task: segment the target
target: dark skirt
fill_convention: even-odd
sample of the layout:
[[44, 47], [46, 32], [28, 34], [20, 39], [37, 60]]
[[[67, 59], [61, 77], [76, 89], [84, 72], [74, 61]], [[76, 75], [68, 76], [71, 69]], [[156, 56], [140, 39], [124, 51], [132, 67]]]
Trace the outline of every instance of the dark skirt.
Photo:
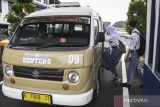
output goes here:
[[117, 71], [116, 67], [119, 62], [119, 61], [121, 57], [121, 53], [118, 47], [114, 47], [116, 48], [112, 48], [112, 52], [111, 50], [107, 48], [108, 49], [104, 49], [104, 51], [102, 55], [102, 65], [105, 69], [109, 70], [113, 73], [115, 74]]

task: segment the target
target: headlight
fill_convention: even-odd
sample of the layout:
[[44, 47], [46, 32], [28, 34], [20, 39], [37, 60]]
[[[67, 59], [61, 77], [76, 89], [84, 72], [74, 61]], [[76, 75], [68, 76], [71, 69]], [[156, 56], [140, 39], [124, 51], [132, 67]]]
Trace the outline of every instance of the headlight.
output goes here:
[[78, 81], [80, 77], [78, 73], [74, 71], [71, 71], [68, 76], [69, 81], [74, 83], [78, 82]]
[[11, 76], [13, 75], [13, 71], [11, 67], [12, 66], [7, 65], [5, 69], [5, 71], [6, 75], [10, 77]]

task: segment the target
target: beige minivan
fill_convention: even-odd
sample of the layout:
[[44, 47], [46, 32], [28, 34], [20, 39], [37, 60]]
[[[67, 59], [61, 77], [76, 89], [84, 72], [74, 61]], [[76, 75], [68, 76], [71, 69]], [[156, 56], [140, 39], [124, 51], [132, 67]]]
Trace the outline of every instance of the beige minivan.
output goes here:
[[38, 103], [51, 104], [62, 105], [75, 106], [79, 106], [88, 104], [98, 93], [99, 87], [99, 79], [101, 71], [101, 59], [104, 37], [102, 25], [102, 21], [99, 15], [95, 12], [90, 7], [86, 6], [83, 7], [79, 6], [73, 7], [58, 7], [50, 8], [38, 11], [31, 14], [25, 17], [15, 32], [12, 38], [9, 43], [5, 48], [3, 54], [3, 62], [4, 82], [2, 88], [3, 94], [8, 97], [16, 99]]

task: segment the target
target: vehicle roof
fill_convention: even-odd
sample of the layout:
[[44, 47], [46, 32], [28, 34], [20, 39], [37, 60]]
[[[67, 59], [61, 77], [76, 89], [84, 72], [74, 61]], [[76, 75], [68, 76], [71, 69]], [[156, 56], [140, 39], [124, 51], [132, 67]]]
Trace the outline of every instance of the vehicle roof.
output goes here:
[[87, 16], [91, 16], [92, 12], [94, 15], [95, 13], [92, 8], [88, 7], [63, 7], [57, 8], [53, 7], [55, 8], [42, 9], [44, 10], [37, 11], [32, 13], [25, 17], [26, 18], [34, 17], [47, 16], [52, 16], [67, 15], [76, 15]]

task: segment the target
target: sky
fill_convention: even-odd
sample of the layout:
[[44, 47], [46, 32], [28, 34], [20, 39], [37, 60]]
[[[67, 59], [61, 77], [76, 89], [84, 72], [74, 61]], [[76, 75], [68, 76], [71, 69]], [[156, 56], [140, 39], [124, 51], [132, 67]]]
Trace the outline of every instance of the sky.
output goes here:
[[65, 2], [79, 2], [81, 6], [87, 5], [91, 6], [93, 9], [99, 13], [103, 20], [104, 21], [111, 22], [113, 24], [118, 21], [126, 21], [127, 19], [127, 13], [129, 5], [129, 2], [132, 0], [60, 0], [58, 1]]

